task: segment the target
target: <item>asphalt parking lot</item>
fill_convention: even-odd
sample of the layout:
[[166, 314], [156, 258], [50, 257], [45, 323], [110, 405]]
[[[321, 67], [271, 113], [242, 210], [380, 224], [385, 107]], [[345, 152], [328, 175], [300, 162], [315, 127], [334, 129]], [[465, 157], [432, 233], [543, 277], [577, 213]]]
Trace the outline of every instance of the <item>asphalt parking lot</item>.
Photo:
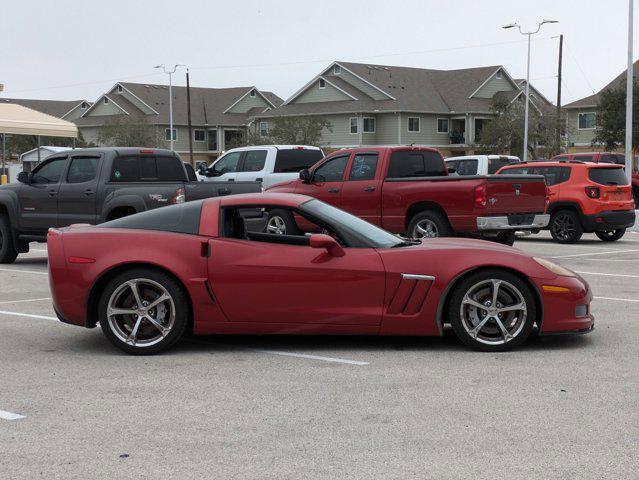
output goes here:
[[87, 330], [56, 322], [49, 297], [45, 246], [40, 245], [14, 264], [0, 266], [0, 479], [60, 478], [65, 479], [109, 478], [332, 479], [407, 479], [542, 479], [639, 478], [639, 233], [628, 233], [622, 240], [608, 245], [587, 234], [577, 245], [563, 246], [550, 242], [547, 233], [517, 241], [518, 248], [549, 257], [582, 274], [593, 287], [596, 330], [589, 335], [533, 338], [515, 352], [488, 354], [469, 351], [449, 332], [442, 338], [305, 337], [206, 337], [186, 339], [165, 355], [131, 358], [114, 349], [97, 329]]

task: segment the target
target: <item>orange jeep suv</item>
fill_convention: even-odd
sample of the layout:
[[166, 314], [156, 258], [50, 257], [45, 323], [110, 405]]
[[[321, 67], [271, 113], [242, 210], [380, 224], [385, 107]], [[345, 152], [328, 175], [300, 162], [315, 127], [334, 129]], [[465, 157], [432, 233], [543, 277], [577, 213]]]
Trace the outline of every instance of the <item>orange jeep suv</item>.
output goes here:
[[554, 240], [560, 243], [573, 243], [578, 241], [585, 232], [594, 232], [602, 241], [616, 241], [624, 235], [627, 228], [633, 226], [635, 220], [634, 203], [632, 195], [632, 188], [626, 176], [622, 165], [573, 161], [547, 161], [512, 165], [501, 168], [496, 174], [543, 175], [546, 179], [548, 198], [547, 212], [551, 217], [548, 227]]

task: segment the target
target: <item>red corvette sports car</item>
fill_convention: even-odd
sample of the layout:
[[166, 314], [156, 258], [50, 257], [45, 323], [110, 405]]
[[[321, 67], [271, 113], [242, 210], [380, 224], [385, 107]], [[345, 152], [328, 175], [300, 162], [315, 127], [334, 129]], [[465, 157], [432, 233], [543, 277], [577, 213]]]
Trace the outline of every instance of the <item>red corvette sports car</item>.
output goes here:
[[[444, 324], [449, 323], [463, 344], [482, 350], [505, 350], [522, 344], [536, 326], [540, 333], [592, 331], [594, 320], [588, 309], [592, 296], [588, 283], [572, 272], [546, 259], [533, 257], [514, 248], [479, 240], [447, 238], [407, 241], [316, 199], [300, 195], [267, 193], [224, 197], [166, 207], [93, 226], [78, 225], [63, 229], [51, 229], [48, 233], [50, 282], [55, 310], [63, 322], [91, 328], [99, 323], [105, 335], [116, 346], [131, 354], [156, 353], [174, 344], [188, 328], [196, 334], [323, 334], [442, 335]], [[272, 234], [266, 226], [270, 210], [288, 211], [298, 224], [297, 235]]]

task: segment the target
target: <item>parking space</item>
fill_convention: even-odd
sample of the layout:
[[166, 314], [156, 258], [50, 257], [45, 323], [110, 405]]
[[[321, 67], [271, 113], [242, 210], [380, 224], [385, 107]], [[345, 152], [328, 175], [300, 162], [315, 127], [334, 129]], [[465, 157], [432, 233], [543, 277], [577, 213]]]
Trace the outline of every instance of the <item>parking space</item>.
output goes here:
[[639, 401], [636, 392], [639, 381], [639, 233], [629, 233], [621, 240], [608, 245], [587, 234], [577, 245], [557, 245], [545, 234], [518, 240], [516, 247], [551, 258], [580, 273], [593, 287], [596, 330], [587, 336], [532, 337], [523, 348], [503, 354], [484, 354], [466, 350], [449, 331], [440, 338], [303, 337], [188, 337], [166, 354], [150, 357], [129, 357], [115, 350], [97, 329], [87, 330], [58, 323], [51, 306], [44, 245], [0, 270], [0, 478], [94, 478], [97, 470], [102, 478], [362, 478], [487, 478], [635, 478], [638, 454]]

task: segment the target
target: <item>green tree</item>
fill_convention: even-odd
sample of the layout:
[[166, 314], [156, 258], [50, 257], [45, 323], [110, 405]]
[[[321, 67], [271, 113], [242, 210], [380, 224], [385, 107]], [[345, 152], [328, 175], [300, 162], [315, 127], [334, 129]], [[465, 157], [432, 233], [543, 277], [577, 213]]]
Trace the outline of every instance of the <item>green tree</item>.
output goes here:
[[158, 148], [166, 146], [166, 142], [157, 127], [148, 123], [145, 118], [116, 117], [108, 122], [100, 128], [97, 138], [99, 144], [106, 146], [137, 147]]
[[[625, 91], [625, 83], [617, 88], [604, 90], [601, 94], [599, 106], [597, 110], [595, 135], [592, 142], [593, 144], [601, 144], [605, 146], [606, 150], [611, 150], [616, 149], [625, 144], [626, 89]], [[635, 82], [633, 86], [633, 132], [632, 145], [634, 151], [639, 147], [639, 116], [636, 112], [639, 107], [639, 85]]]
[[[266, 143], [319, 146], [323, 130], [325, 129], [332, 132], [332, 125], [330, 121], [318, 116], [305, 116], [301, 117], [279, 117], [269, 120], [270, 127], [268, 137], [260, 137], [256, 130], [253, 130], [253, 135], [260, 138], [254, 139], [259, 142]], [[255, 127], [259, 129], [259, 122]]]

